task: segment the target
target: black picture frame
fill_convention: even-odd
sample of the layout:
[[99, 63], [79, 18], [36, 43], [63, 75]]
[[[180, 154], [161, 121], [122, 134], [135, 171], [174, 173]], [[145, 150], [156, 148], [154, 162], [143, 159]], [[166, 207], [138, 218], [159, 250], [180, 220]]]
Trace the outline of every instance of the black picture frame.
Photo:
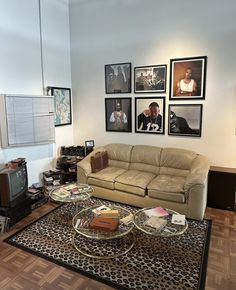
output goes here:
[[85, 143], [85, 147], [88, 148], [92, 147], [92, 149], [95, 145], [95, 144], [94, 140], [86, 140]]
[[202, 129], [202, 117], [203, 105], [201, 104], [170, 104], [169, 106], [168, 119], [168, 135], [181, 136], [197, 137], [201, 137]]
[[166, 91], [166, 83], [167, 65], [165, 64], [163, 65], [154, 65], [144, 66], [134, 67], [134, 93], [165, 93]]
[[68, 125], [72, 124], [72, 120], [71, 101], [71, 90], [70, 88], [56, 87], [47, 87], [47, 94], [54, 96], [54, 102], [55, 116], [54, 121], [55, 127], [60, 126]]
[[105, 115], [106, 131], [119, 132], [132, 132], [132, 99], [130, 98], [105, 98]]
[[127, 93], [131, 93], [131, 64], [132, 63], [128, 62], [127, 63], [107, 64], [105, 66], [105, 88], [106, 94], [116, 94]]
[[[169, 100], [186, 100], [205, 99], [205, 90], [206, 76], [207, 60], [207, 56], [200, 56], [198, 57], [194, 57], [171, 59], [170, 62], [170, 90]], [[188, 80], [190, 77], [190, 81], [187, 85]]]
[[[160, 134], [165, 134], [165, 97], [157, 96], [153, 97], [136, 97], [135, 100], [135, 132], [137, 133]], [[155, 111], [158, 110], [159, 112], [157, 116], [151, 117], [151, 111]], [[159, 107], [156, 106], [157, 103]]]

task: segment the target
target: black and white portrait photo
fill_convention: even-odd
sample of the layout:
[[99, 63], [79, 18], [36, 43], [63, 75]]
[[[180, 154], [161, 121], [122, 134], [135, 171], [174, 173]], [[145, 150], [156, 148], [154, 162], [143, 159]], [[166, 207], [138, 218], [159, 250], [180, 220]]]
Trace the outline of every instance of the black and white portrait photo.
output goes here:
[[134, 92], [137, 93], [141, 93], [148, 92], [146, 93], [165, 92], [166, 90], [166, 70], [167, 66], [165, 65], [157, 65], [153, 66], [149, 66], [135, 67], [134, 70]]
[[135, 132], [138, 133], [164, 134], [164, 130], [165, 110], [165, 98], [163, 97], [152, 97], [148, 98], [144, 97], [139, 97], [141, 98], [135, 98], [135, 116], [136, 120], [135, 125]]
[[106, 92], [107, 94], [120, 93], [130, 93], [131, 91], [131, 63], [121, 63], [117, 64], [109, 64], [105, 65], [105, 84]]
[[169, 120], [168, 133], [169, 135], [184, 136], [200, 137], [201, 135], [202, 119], [202, 104], [188, 104], [183, 105], [169, 105]]

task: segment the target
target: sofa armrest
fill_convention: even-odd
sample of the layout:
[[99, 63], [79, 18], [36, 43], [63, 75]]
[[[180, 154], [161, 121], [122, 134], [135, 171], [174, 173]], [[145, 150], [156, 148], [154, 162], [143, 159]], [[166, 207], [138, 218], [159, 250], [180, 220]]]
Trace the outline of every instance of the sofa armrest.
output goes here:
[[208, 160], [205, 156], [201, 155], [198, 155], [194, 160], [192, 164], [191, 169], [188, 175], [187, 176], [186, 181], [184, 187], [185, 192], [189, 191], [190, 188], [197, 185], [201, 185], [205, 186], [205, 185], [207, 181], [209, 169], [209, 164]]
[[194, 219], [201, 220], [203, 219], [205, 211], [207, 200], [207, 184], [209, 167], [209, 163], [207, 158], [201, 155], [198, 155], [193, 162], [191, 169], [186, 179], [186, 184], [185, 182], [184, 189], [186, 194], [187, 200], [189, 207], [188, 212], [189, 210], [189, 216]]
[[87, 179], [89, 174], [92, 172], [90, 158], [91, 160], [91, 156], [94, 156], [97, 152], [101, 152], [106, 150], [106, 148], [104, 147], [98, 147], [85, 157], [84, 159], [77, 163], [77, 180], [80, 184], [81, 183], [87, 184]]

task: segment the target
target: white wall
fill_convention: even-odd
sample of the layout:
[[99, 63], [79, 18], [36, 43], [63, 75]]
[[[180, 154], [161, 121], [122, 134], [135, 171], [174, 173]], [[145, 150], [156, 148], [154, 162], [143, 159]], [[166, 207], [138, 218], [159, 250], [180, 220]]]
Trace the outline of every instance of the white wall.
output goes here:
[[[49, 86], [71, 88], [71, 74], [70, 51], [70, 42], [69, 19], [69, 11], [68, 0], [41, 0], [42, 22], [43, 58], [43, 66], [45, 87]], [[69, 146], [73, 145], [73, 125], [67, 125], [65, 126], [56, 127], [56, 141], [55, 148], [57, 157], [60, 152], [60, 146]]]
[[[88, 1], [80, 0], [70, 0], [71, 54], [73, 95], [74, 95], [74, 129], [75, 143], [79, 144], [89, 139], [94, 139], [96, 145], [117, 142], [135, 144], [146, 144], [169, 147], [177, 147], [191, 149], [208, 156], [212, 165], [231, 167], [236, 167], [236, 137], [235, 133], [236, 125], [236, 60], [235, 56], [236, 46], [236, 21], [235, 14], [236, 4], [235, 0], [218, 1], [212, 0], [171, 0], [164, 1], [160, 0], [92, 0]], [[134, 98], [138, 95], [130, 94], [106, 95], [104, 83], [104, 64], [132, 61], [132, 67], [137, 66], [159, 64], [168, 64], [168, 70], [166, 100], [166, 135], [151, 135], [134, 133]], [[208, 56], [206, 87], [206, 99], [201, 101], [175, 101], [169, 102], [169, 64], [171, 58], [202, 56]], [[168, 136], [167, 131], [168, 104], [203, 103], [203, 117], [202, 138], [196, 138]], [[133, 133], [117, 133], [105, 131], [105, 97], [132, 97], [133, 107]], [[138, 96], [155, 96], [158, 94], [140, 94]]]
[[[0, 93], [11, 94], [31, 94], [42, 95], [44, 87], [48, 86], [71, 87], [70, 64], [69, 21], [68, 0], [10, 0], [1, 0], [0, 5], [0, 38], [1, 42], [0, 49]], [[0, 163], [4, 163], [17, 157], [25, 157], [28, 164], [29, 184], [39, 181], [42, 172], [53, 167], [59, 146], [73, 143], [73, 131], [72, 126], [56, 127], [56, 144], [5, 149], [0, 149]], [[42, 38], [43, 66], [41, 62], [40, 29], [39, 6], [41, 6]]]

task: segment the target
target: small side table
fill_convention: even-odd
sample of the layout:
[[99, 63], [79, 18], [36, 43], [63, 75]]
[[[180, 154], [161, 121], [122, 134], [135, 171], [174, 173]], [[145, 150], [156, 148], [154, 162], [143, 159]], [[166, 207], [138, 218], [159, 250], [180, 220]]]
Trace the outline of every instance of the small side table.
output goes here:
[[[132, 231], [134, 227], [133, 223], [127, 224], [120, 222], [118, 227], [116, 231], [104, 231], [96, 229], [91, 229], [89, 226], [90, 221], [96, 216], [93, 211], [99, 206], [97, 205], [80, 210], [74, 217], [73, 216], [72, 225], [75, 231], [73, 239], [73, 244], [77, 251], [88, 257], [100, 259], [109, 259], [118, 257], [123, 255], [127, 253], [131, 250], [134, 245], [135, 241], [135, 237]], [[132, 213], [127, 209], [121, 207], [113, 205], [109, 205], [109, 208], [112, 209], [118, 210], [120, 219], [130, 215]], [[84, 224], [76, 226], [78, 220]]]
[[[65, 203], [70, 203], [75, 204], [76, 208], [76, 214], [78, 211], [78, 206], [81, 201], [85, 201], [91, 197], [93, 192], [93, 188], [86, 184], [69, 183], [64, 185], [63, 185], [56, 188], [52, 189], [49, 195], [50, 198], [55, 201]], [[74, 213], [68, 212], [62, 216], [58, 217], [59, 220], [62, 221], [67, 225], [71, 224]], [[71, 188], [78, 188], [78, 193], [74, 194], [73, 191], [71, 194]], [[67, 195], [63, 192], [68, 191], [68, 195]]]
[[166, 220], [166, 227], [165, 225], [164, 229], [170, 228], [169, 229], [174, 231], [167, 231], [163, 230], [159, 232], [159, 231], [154, 228], [149, 227], [145, 225], [145, 223], [149, 218], [145, 213], [146, 210], [152, 208], [143, 208], [139, 210], [134, 214], [133, 219], [134, 224], [138, 229], [147, 234], [154, 236], [166, 237], [170, 237], [180, 235], [184, 233], [187, 229], [188, 227], [188, 223], [186, 219], [185, 224], [185, 225], [172, 224], [171, 222], [171, 218], [173, 214], [178, 214], [178, 212], [165, 208], [169, 215], [161, 218]]

